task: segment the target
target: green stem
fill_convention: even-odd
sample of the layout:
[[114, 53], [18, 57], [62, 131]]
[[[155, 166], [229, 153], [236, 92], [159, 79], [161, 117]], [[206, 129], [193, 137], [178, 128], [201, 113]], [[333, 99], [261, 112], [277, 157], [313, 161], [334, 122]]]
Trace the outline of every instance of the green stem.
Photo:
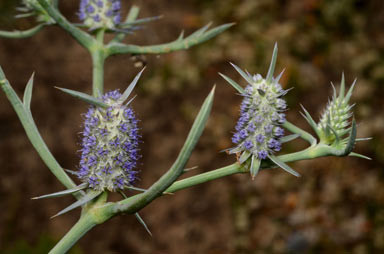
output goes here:
[[82, 216], [79, 220], [70, 230], [56, 245], [49, 253], [50, 254], [62, 254], [67, 253], [68, 250], [86, 233], [95, 226], [96, 226], [96, 224], [90, 214], [87, 213]]
[[32, 36], [39, 32], [46, 24], [39, 24], [37, 26], [27, 30], [21, 31], [15, 30], [17, 31], [0, 31], [0, 37], [8, 38], [13, 39], [18, 39], [27, 38]]
[[[239, 163], [235, 163], [228, 166], [207, 172], [174, 182], [169, 188], [164, 191], [167, 193], [173, 193], [180, 190], [200, 184], [220, 178], [231, 175], [239, 173], [246, 173], [250, 171], [247, 166], [240, 165]], [[317, 145], [301, 151], [289, 154], [279, 156], [279, 159], [285, 162], [290, 162], [294, 161], [310, 159], [332, 155], [332, 153], [329, 146], [323, 145]], [[276, 165], [268, 161], [264, 161], [261, 166], [261, 169], [267, 169], [275, 166]]]
[[96, 34], [96, 38], [97, 42], [94, 47], [91, 48], [90, 52], [92, 56], [93, 72], [93, 95], [94, 97], [98, 97], [102, 95], [103, 94], [104, 84], [104, 63], [106, 58], [105, 54], [104, 45], [104, 35], [105, 31], [101, 28]]
[[248, 169], [242, 166], [238, 163], [235, 163], [228, 166], [214, 170], [194, 176], [174, 182], [169, 188], [164, 191], [167, 193], [173, 193], [180, 190], [203, 183], [234, 174], [248, 172]]
[[291, 132], [297, 134], [299, 134], [301, 138], [305, 140], [311, 144], [313, 147], [317, 142], [317, 141], [312, 135], [305, 131], [293, 124], [287, 121], [282, 126]]
[[39, 3], [50, 16], [54, 19], [57, 24], [65, 30], [84, 47], [86, 48], [90, 48], [93, 44], [94, 42], [94, 38], [90, 35], [83, 31], [79, 29], [68, 21], [54, 6], [46, 0], [37, 0]]

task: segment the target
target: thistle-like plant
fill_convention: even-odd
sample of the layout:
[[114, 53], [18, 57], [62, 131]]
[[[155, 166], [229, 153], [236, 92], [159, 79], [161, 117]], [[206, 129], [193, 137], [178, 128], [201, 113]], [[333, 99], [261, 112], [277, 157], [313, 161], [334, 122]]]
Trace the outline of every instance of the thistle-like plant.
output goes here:
[[[0, 36], [11, 38], [21, 38], [31, 36], [40, 30], [44, 25], [58, 25], [71, 35], [78, 43], [88, 50], [92, 59], [92, 95], [63, 88], [58, 89], [91, 105], [85, 114], [82, 136], [81, 158], [77, 169], [64, 170], [52, 155], [38, 131], [30, 109], [33, 86], [33, 77], [28, 81], [22, 101], [16, 94], [0, 67], [0, 85], [16, 112], [32, 144], [49, 169], [66, 188], [65, 190], [41, 196], [35, 199], [73, 195], [76, 201], [55, 215], [58, 216], [81, 206], [82, 212], [78, 221], [49, 253], [66, 253], [81, 237], [95, 226], [123, 213], [134, 214], [141, 224], [150, 232], [144, 221], [139, 215], [139, 211], [160, 196], [199, 184], [233, 174], [250, 172], [253, 179], [261, 169], [279, 166], [295, 176], [300, 175], [288, 166], [286, 162], [315, 158], [325, 156], [345, 156], [350, 155], [366, 157], [352, 152], [356, 140], [356, 125], [354, 120], [349, 124], [352, 107], [348, 105], [353, 86], [344, 97], [344, 77], [339, 95], [334, 97], [325, 110], [319, 123], [315, 123], [308, 112], [304, 109], [304, 116], [318, 135], [318, 140], [309, 133], [286, 121], [284, 112], [288, 108], [283, 97], [287, 91], [282, 89], [279, 83], [281, 75], [273, 77], [277, 56], [277, 45], [275, 45], [270, 66], [265, 79], [260, 74], [252, 75], [233, 65], [248, 84], [245, 89], [228, 77], [221, 74], [243, 97], [239, 118], [232, 139], [234, 147], [228, 149], [228, 153], [238, 155], [238, 161], [230, 165], [180, 180], [177, 179], [186, 171], [184, 168], [203, 130], [211, 110], [215, 88], [209, 93], [196, 117], [186, 140], [175, 161], [165, 174], [147, 189], [142, 189], [134, 186], [137, 175], [136, 165], [139, 158], [139, 143], [140, 135], [136, 117], [131, 106], [132, 99], [129, 98], [142, 73], [141, 71], [123, 93], [116, 91], [104, 93], [104, 62], [108, 57], [118, 54], [158, 54], [185, 49], [203, 42], [228, 29], [233, 24], [226, 24], [209, 30], [209, 24], [184, 38], [183, 32], [174, 42], [148, 46], [142, 46], [123, 43], [124, 38], [130, 33], [136, 30], [137, 24], [143, 24], [159, 18], [153, 17], [138, 19], [139, 8], [133, 5], [124, 21], [120, 20], [120, 0], [81, 0], [78, 15], [83, 24], [72, 24], [60, 13], [57, 0], [24, 0], [25, 8], [20, 11], [28, 11], [28, 15], [35, 15], [40, 25], [27, 31], [0, 32]], [[301, 138], [309, 142], [310, 146], [304, 150], [277, 156], [275, 153], [281, 150], [281, 143], [292, 141], [296, 138]], [[120, 192], [122, 199], [116, 202], [107, 201], [109, 192]], [[76, 185], [66, 172], [76, 175], [82, 183]], [[134, 190], [140, 193], [127, 197], [123, 190]], [[114, 34], [113, 40], [105, 42], [105, 32]], [[284, 137], [284, 128], [293, 134]]]

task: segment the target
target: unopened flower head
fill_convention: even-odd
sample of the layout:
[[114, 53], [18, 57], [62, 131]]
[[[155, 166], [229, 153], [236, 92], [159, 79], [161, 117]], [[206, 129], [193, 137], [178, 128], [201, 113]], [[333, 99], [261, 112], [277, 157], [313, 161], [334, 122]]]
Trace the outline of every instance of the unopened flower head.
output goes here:
[[235, 128], [236, 130], [232, 138], [232, 142], [237, 146], [229, 151], [231, 153], [237, 153], [247, 151], [256, 158], [260, 160], [266, 159], [268, 155], [276, 151], [280, 151], [282, 143], [278, 140], [284, 135], [284, 131], [281, 126], [286, 120], [284, 112], [287, 107], [285, 100], [281, 98], [286, 92], [278, 82], [278, 79], [272, 79], [270, 83], [259, 74], [249, 77], [252, 82], [246, 87], [242, 96], [244, 97], [240, 108], [240, 117]]
[[139, 136], [136, 117], [132, 109], [118, 101], [122, 94], [116, 90], [105, 94], [101, 99], [110, 107], [106, 108], [91, 106], [88, 111], [84, 116], [85, 119], [82, 143], [80, 167], [77, 173], [78, 177], [84, 182], [88, 183], [89, 187], [98, 190], [102, 190], [116, 191], [121, 190], [132, 185], [136, 178], [137, 172], [135, 169], [139, 157], [138, 150]]
[[121, 5], [120, 0], [81, 0], [80, 7], [78, 15], [81, 21], [83, 21], [85, 25], [91, 29], [104, 28], [113, 29], [116, 25], [120, 23], [121, 19], [120, 13]]
[[336, 139], [336, 134], [340, 138], [347, 134], [351, 130], [347, 127], [349, 127], [352, 114], [351, 110], [354, 105], [350, 105], [349, 102], [351, 96], [355, 85], [356, 79], [346, 95], [345, 94], [345, 80], [343, 74], [340, 89], [338, 97], [334, 86], [334, 93], [332, 99], [328, 103], [317, 126], [319, 133], [319, 137], [321, 142], [328, 144], [332, 144]]

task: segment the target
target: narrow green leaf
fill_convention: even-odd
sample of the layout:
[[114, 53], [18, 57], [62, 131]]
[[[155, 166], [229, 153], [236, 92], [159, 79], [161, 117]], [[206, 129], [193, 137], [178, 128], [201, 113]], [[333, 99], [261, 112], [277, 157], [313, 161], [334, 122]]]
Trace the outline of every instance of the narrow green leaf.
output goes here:
[[178, 42], [183, 41], [184, 37], [184, 30], [182, 30], [179, 36], [176, 40]]
[[81, 198], [66, 208], [60, 211], [60, 212], [50, 218], [53, 218], [68, 212], [85, 204], [97, 197], [103, 192], [101, 191], [90, 191], [87, 193]]
[[231, 63], [230, 63], [235, 69], [249, 84], [253, 84], [254, 82], [251, 76], [246, 73], [237, 66], [235, 64]]
[[369, 157], [358, 153], [352, 152], [347, 156], [351, 156], [360, 158], [368, 160], [372, 160], [373, 159]]
[[280, 142], [282, 143], [286, 143], [291, 141], [301, 136], [300, 134], [293, 134], [285, 136], [281, 138], [280, 137]]
[[[13, 107], [19, 118], [31, 143], [44, 162], [51, 171], [58, 179], [58, 180], [68, 188], [73, 188], [76, 186], [70, 177], [66, 174], [64, 170], [59, 164], [53, 156], [40, 134], [36, 126], [30, 113], [26, 109], [24, 105], [15, 92], [7, 80], [0, 66], [0, 86], [3, 91]], [[78, 192], [73, 195], [77, 198], [79, 198]]]
[[195, 36], [191, 37], [187, 37], [190, 39], [198, 39], [199, 42], [198, 43], [204, 42], [212, 38], [221, 33], [229, 28], [234, 25], [234, 23], [230, 23], [228, 24], [221, 25], [219, 26], [214, 28], [207, 31], [198, 37]]
[[309, 113], [304, 107], [304, 106], [300, 104], [300, 105], [302, 108], [304, 112], [304, 114], [303, 114], [300, 112], [305, 119], [306, 119], [308, 123], [319, 137], [319, 131], [317, 127], [317, 125]]
[[367, 141], [372, 140], [372, 137], [369, 137], [365, 138], [356, 138], [356, 141]]
[[145, 189], [132, 186], [130, 186], [126, 188], [128, 189], [141, 192], [145, 192], [147, 190]]
[[339, 94], [339, 98], [343, 99], [344, 98], [345, 90], [345, 80], [344, 71], [342, 74], [341, 84]]
[[305, 131], [293, 124], [288, 121], [287, 120], [284, 124], [283, 122], [283, 127], [290, 131], [291, 132], [297, 134], [299, 134], [301, 138], [305, 140], [311, 144], [312, 146], [316, 144], [317, 142], [316, 137], [315, 139], [312, 135]]
[[273, 155], [268, 155], [268, 158], [277, 165], [289, 173], [297, 177], [300, 177], [300, 174], [287, 165], [287, 164], [282, 161], [277, 157]]
[[38, 33], [46, 24], [40, 24], [28, 30], [22, 31], [0, 31], [0, 37], [8, 38], [13, 39], [18, 39], [27, 38], [32, 36]]
[[35, 13], [31, 13], [33, 12], [30, 13], [18, 14], [14, 16], [16, 20], [17, 19], [18, 19], [30, 17], [35, 15]]
[[346, 96], [345, 97], [345, 103], [348, 103], [352, 95], [352, 93], [356, 84], [357, 79], [355, 79], [352, 84], [349, 90], [348, 91]]
[[274, 48], [270, 65], [268, 70], [267, 77], [266, 76], [267, 83], [271, 83], [272, 81], [273, 76], [275, 69], [276, 62], [277, 58], [278, 48], [277, 43], [275, 43]]
[[261, 162], [262, 161], [256, 158], [254, 157], [256, 156], [252, 156], [250, 171], [251, 177], [253, 181], [254, 179], [258, 173], [260, 168]]
[[152, 234], [148, 227], [144, 221], [138, 213], [135, 213], [135, 216], [136, 218], [145, 229], [150, 236], [152, 237]]
[[239, 163], [242, 164], [251, 156], [251, 153], [247, 151], [244, 151], [240, 157], [239, 159]]
[[139, 19], [133, 21], [129, 21], [122, 23], [117, 26], [124, 28], [125, 28], [136, 25], [141, 24], [142, 24], [158, 20], [162, 18], [163, 17], [161, 14], [160, 16], [156, 16], [150, 17]]
[[356, 128], [356, 123], [355, 119], [352, 119], [352, 124], [350, 133], [349, 138], [349, 140], [346, 147], [344, 151], [344, 155], [347, 155], [352, 152], [353, 149], [356, 141], [355, 142], [356, 138], [357, 131]]
[[87, 188], [88, 184], [87, 183], [83, 183], [75, 187], [76, 188], [69, 189], [62, 191], [50, 194], [43, 195], [38, 197], [34, 197], [31, 199], [39, 199], [52, 198], [61, 197], [65, 195], [72, 194], [76, 192], [80, 191], [86, 188]]
[[99, 99], [87, 94], [80, 92], [64, 88], [56, 87], [54, 87], [66, 93], [83, 101], [88, 103], [99, 107], [108, 108], [109, 106], [105, 103]]
[[208, 29], [212, 24], [212, 22], [209, 22], [208, 24], [201, 28], [197, 30], [188, 36], [188, 38], [199, 37], [207, 31]]
[[280, 80], [282, 76], [285, 71], [285, 69], [283, 69], [280, 73], [274, 80], [277, 84]]
[[30, 112], [30, 107], [32, 95], [33, 86], [34, 76], [34, 72], [31, 76], [31, 77], [28, 82], [24, 92], [23, 101], [24, 106], [26, 109], [26, 110]]
[[330, 124], [327, 124], [328, 129], [332, 132], [335, 137], [336, 144], [339, 144], [340, 142], [340, 138], [338, 134], [332, 127]]
[[119, 99], [119, 100], [122, 104], [129, 96], [133, 90], [137, 83], [141, 75], [145, 69], [145, 66], [135, 77], [134, 79]]
[[224, 78], [227, 82], [241, 94], [245, 93], [244, 92], [244, 89], [238, 84], [233, 80], [225, 75], [221, 73], [219, 73], [220, 76]]
[[[337, 94], [336, 89], [333, 83], [334, 82], [330, 82], [332, 87], [333, 93], [333, 95], [332, 100], [336, 100], [337, 98]], [[328, 104], [330, 104], [330, 100], [328, 98]]]

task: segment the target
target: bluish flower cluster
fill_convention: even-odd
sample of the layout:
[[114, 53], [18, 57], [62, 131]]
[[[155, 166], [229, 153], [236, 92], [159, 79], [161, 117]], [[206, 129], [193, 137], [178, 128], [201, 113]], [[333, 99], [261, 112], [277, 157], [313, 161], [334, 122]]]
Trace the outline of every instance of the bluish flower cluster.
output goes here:
[[120, 13], [121, 5], [120, 0], [81, 0], [80, 7], [78, 15], [81, 21], [83, 21], [85, 25], [91, 29], [104, 28], [113, 29], [116, 25], [120, 23], [121, 19]]
[[242, 96], [244, 97], [240, 109], [240, 117], [235, 128], [236, 130], [232, 138], [232, 142], [238, 146], [229, 150], [229, 153], [237, 153], [247, 151], [256, 158], [260, 160], [266, 159], [268, 155], [281, 150], [281, 143], [279, 139], [284, 136], [284, 130], [281, 126], [286, 120], [284, 112], [287, 107], [285, 100], [281, 98], [286, 92], [278, 82], [278, 79], [273, 79], [270, 84], [258, 74], [249, 78], [253, 81], [246, 87]]
[[132, 108], [122, 104], [119, 100], [121, 93], [117, 90], [106, 93], [102, 98], [103, 102], [110, 106], [106, 109], [99, 107], [92, 106], [84, 116], [85, 120], [82, 143], [80, 166], [77, 175], [83, 182], [87, 182], [90, 188], [103, 191], [104, 190], [114, 191], [121, 190], [132, 185], [136, 178], [137, 172], [135, 169], [139, 157], [138, 150], [139, 136], [137, 124], [138, 120], [136, 118]]

